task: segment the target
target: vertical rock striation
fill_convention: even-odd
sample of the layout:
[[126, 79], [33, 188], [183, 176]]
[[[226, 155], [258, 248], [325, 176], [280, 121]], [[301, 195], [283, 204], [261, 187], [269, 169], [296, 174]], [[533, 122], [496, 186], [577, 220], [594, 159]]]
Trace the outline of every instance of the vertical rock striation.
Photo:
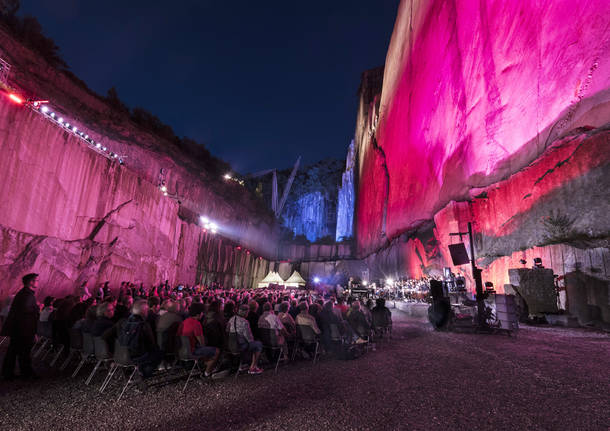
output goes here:
[[342, 175], [341, 188], [339, 189], [337, 207], [337, 225], [335, 238], [337, 243], [353, 237], [353, 224], [355, 193], [355, 173], [356, 153], [353, 139], [349, 146], [346, 161], [346, 168]]

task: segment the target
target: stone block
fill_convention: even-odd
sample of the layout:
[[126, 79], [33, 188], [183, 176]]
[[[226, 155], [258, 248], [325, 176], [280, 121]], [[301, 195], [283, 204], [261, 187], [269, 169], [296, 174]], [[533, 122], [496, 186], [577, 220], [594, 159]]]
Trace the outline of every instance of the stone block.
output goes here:
[[554, 313], [558, 312], [557, 303], [557, 298], [554, 285], [553, 270], [549, 269], [534, 269], [521, 268], [517, 269], [509, 269], [509, 273], [510, 283], [513, 287], [523, 298], [527, 304], [530, 316], [543, 313]]

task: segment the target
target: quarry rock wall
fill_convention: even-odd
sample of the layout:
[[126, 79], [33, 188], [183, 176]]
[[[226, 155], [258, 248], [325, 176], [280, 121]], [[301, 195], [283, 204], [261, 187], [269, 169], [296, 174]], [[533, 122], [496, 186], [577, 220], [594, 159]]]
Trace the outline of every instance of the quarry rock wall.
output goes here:
[[426, 2], [402, 0], [387, 56], [378, 111], [369, 122], [373, 137], [359, 142], [359, 182], [357, 212], [359, 252], [363, 255], [371, 253], [402, 233], [427, 220], [450, 201], [467, 198], [471, 187], [483, 187], [505, 178], [530, 163], [561, 135], [579, 126], [600, 126], [608, 122], [610, 110], [610, 3], [600, 0], [582, 2], [562, 1], [547, 2], [463, 1], [438, 0]]
[[583, 324], [593, 320], [610, 322], [609, 282], [610, 194], [610, 130], [610, 4], [601, 1], [573, 2], [430, 1], [422, 2], [402, 0], [385, 65], [382, 87], [373, 74], [364, 75], [355, 137], [358, 154], [358, 180], [355, 218], [358, 254], [374, 278], [441, 274], [444, 266], [470, 277], [469, 268], [452, 266], [447, 246], [459, 240], [448, 233], [463, 232], [471, 221], [475, 232], [475, 253], [485, 281], [491, 281], [501, 293], [508, 280], [508, 268], [521, 268], [523, 258], [528, 268], [537, 256], [558, 275], [558, 287], [567, 294], [567, 307]]
[[[246, 189], [234, 182], [223, 182], [168, 143], [119, 116], [98, 97], [62, 73], [56, 70], [0, 30], [0, 56], [12, 65], [8, 84], [22, 96], [49, 99], [49, 108], [94, 139], [125, 158], [125, 166], [98, 154], [82, 139], [26, 106], [13, 103], [4, 94], [0, 99], [0, 163], [4, 178], [0, 196], [0, 299], [18, 289], [20, 277], [29, 272], [40, 272], [40, 294], [58, 296], [74, 292], [76, 286], [85, 281], [91, 286], [109, 280], [113, 287], [126, 280], [152, 285], [166, 280], [188, 284], [215, 281], [231, 286], [248, 286], [264, 276], [268, 265], [267, 256], [276, 257], [278, 229], [273, 218]], [[203, 232], [197, 221], [199, 214], [208, 216], [220, 226], [217, 238]], [[159, 189], [162, 171], [170, 196], [163, 196]]]

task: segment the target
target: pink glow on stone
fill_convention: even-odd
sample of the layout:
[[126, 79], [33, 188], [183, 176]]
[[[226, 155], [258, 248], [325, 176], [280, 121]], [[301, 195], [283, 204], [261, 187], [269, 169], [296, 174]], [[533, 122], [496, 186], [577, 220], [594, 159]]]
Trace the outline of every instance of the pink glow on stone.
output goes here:
[[[607, 24], [610, 20], [610, 3], [606, 1], [571, 2], [472, 1], [454, 2], [437, 0], [417, 3], [410, 12], [411, 2], [402, 1], [386, 62], [380, 119], [376, 135], [378, 144], [385, 154], [389, 179], [386, 231], [387, 237], [392, 238], [423, 220], [428, 220], [451, 199], [467, 199], [469, 188], [489, 185], [524, 167], [543, 151], [546, 144], [572, 128], [587, 125], [599, 126], [607, 120], [610, 103], [610, 57], [605, 49], [610, 42]], [[367, 147], [361, 157], [360, 188], [358, 192], [357, 217], [359, 250], [369, 250], [382, 246], [386, 240], [382, 233], [382, 212], [386, 197], [385, 170], [378, 151]], [[550, 193], [557, 183], [537, 192], [529, 202], [518, 202], [518, 207], [524, 211], [540, 197]], [[514, 205], [522, 194], [509, 201]], [[573, 177], [566, 172], [565, 182]]]

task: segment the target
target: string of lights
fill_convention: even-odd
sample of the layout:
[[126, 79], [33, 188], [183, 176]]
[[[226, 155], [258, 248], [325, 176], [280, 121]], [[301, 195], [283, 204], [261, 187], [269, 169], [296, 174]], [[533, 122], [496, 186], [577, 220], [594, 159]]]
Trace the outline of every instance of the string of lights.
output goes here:
[[[78, 129], [75, 125], [55, 112], [50, 109], [48, 100], [34, 100], [26, 99], [14, 92], [5, 90], [8, 97], [12, 102], [30, 109], [52, 123], [85, 142], [89, 148], [109, 159], [115, 161], [122, 165], [124, 164], [124, 157], [115, 152], [111, 151], [104, 145], [90, 138], [88, 134]], [[210, 220], [205, 216], [201, 216], [200, 219], [204, 232], [208, 232], [214, 235], [218, 232], [219, 228], [218, 224]], [[160, 182], [158, 187], [163, 196], [178, 200], [178, 196], [174, 195], [170, 195], [165, 180]], [[243, 186], [244, 181], [227, 174], [223, 177], [228, 180], [232, 180]], [[237, 246], [236, 251], [242, 250], [242, 246]], [[249, 250], [245, 250], [247, 255], [251, 254]], [[259, 256], [258, 260], [264, 259]]]
[[30, 109], [35, 112], [41, 115], [46, 119], [64, 130], [72, 134], [86, 143], [89, 148], [109, 159], [118, 161], [119, 164], [124, 164], [124, 157], [110, 150], [99, 142], [94, 141], [89, 135], [84, 132], [79, 130], [75, 125], [70, 123], [67, 119], [64, 119], [61, 115], [54, 112], [50, 109], [48, 100], [34, 100], [26, 99], [13, 92], [7, 92], [8, 97], [12, 102]]

